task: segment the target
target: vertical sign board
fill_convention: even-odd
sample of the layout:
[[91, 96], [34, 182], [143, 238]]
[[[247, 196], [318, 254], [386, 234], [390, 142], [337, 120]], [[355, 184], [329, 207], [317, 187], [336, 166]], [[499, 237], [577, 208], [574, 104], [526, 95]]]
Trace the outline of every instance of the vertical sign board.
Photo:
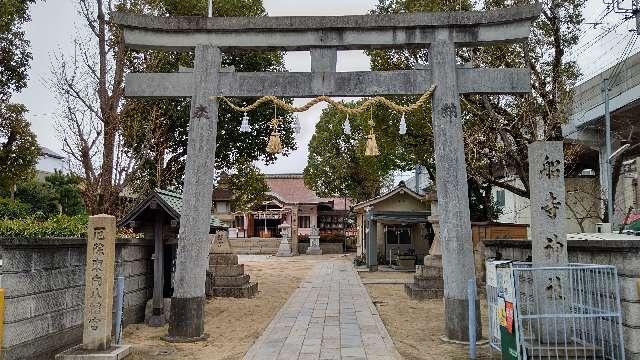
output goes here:
[[98, 215], [89, 217], [87, 240], [85, 283], [84, 323], [82, 347], [87, 350], [107, 350], [111, 345], [114, 276], [115, 242], [116, 222], [115, 217], [107, 215]]
[[502, 357], [503, 360], [518, 360], [518, 351], [516, 339], [516, 325], [514, 309], [516, 296], [511, 262], [504, 262], [496, 265], [496, 278], [498, 297], [497, 322], [500, 338]]

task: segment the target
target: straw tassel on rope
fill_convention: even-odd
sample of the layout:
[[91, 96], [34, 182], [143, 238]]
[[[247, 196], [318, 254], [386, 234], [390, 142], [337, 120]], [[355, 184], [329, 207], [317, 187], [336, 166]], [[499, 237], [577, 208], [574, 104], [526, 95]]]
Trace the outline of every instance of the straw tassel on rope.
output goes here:
[[368, 136], [367, 137], [367, 141], [365, 151], [365, 155], [368, 156], [375, 156], [379, 155], [378, 144], [377, 146], [376, 136], [373, 130], [374, 126], [374, 124], [372, 116], [373, 109], [371, 107], [371, 116], [369, 122], [370, 128], [370, 132]]

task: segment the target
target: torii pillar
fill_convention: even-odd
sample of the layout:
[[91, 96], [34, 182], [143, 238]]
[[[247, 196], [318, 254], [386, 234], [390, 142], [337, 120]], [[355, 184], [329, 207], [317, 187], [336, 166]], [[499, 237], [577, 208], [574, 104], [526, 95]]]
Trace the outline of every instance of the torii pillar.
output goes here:
[[195, 55], [193, 75], [193, 92], [191, 104], [191, 118], [189, 124], [187, 158], [185, 170], [183, 198], [183, 211], [179, 233], [176, 261], [175, 283], [180, 285], [175, 287], [171, 305], [170, 322], [167, 340], [177, 342], [192, 341], [206, 337], [204, 333], [204, 314], [206, 271], [208, 267], [208, 260], [210, 244], [209, 237], [215, 158], [218, 115], [218, 100], [209, 96], [218, 89], [219, 74], [222, 57], [220, 49], [209, 45], [198, 45], [195, 49]]
[[[468, 341], [468, 326], [469, 318], [467, 290], [468, 281], [475, 278], [475, 272], [468, 193], [468, 187], [460, 103], [456, 72], [456, 56], [454, 43], [449, 40], [449, 31], [441, 31], [436, 34], [437, 40], [430, 45], [429, 60], [433, 70], [433, 80], [437, 85], [432, 100], [432, 114], [436, 170], [436, 181], [440, 222], [440, 237], [443, 265], [445, 316], [446, 321], [445, 326], [447, 338]], [[481, 326], [476, 326], [479, 336], [481, 333]], [[475, 308], [480, 310], [479, 299]], [[476, 321], [480, 324], [479, 310]]]

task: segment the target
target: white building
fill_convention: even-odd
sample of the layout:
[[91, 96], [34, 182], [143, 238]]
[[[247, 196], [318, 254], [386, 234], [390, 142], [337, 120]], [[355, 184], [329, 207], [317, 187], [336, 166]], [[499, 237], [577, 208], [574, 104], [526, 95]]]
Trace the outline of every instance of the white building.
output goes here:
[[38, 159], [36, 166], [37, 175], [38, 179], [43, 179], [47, 176], [54, 173], [57, 169], [57, 171], [65, 172], [65, 164], [66, 158], [58, 153], [46, 147], [41, 146], [41, 153]]

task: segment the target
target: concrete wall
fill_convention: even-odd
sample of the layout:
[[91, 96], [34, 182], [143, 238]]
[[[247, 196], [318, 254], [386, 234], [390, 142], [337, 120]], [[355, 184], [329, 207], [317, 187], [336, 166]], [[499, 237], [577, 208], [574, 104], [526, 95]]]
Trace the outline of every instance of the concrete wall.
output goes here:
[[[615, 265], [618, 272], [623, 320], [624, 340], [628, 360], [640, 360], [640, 240], [599, 240], [595, 241], [575, 240], [568, 240], [569, 262], [609, 265]], [[531, 243], [527, 240], [488, 240], [484, 242], [485, 248], [485, 258], [494, 258], [499, 252], [503, 259], [526, 260], [531, 254]]]
[[[4, 333], [2, 348], [3, 359], [51, 359], [57, 353], [82, 341], [82, 328], [86, 247], [86, 239], [54, 238], [9, 239], [2, 238], [0, 242], [3, 262], [2, 269], [2, 286], [5, 290]], [[142, 240], [128, 239], [118, 241], [116, 247], [116, 263], [115, 276], [125, 276], [124, 325], [144, 321], [144, 309], [146, 301], [151, 297], [153, 282], [151, 255], [153, 251], [152, 243]]]

